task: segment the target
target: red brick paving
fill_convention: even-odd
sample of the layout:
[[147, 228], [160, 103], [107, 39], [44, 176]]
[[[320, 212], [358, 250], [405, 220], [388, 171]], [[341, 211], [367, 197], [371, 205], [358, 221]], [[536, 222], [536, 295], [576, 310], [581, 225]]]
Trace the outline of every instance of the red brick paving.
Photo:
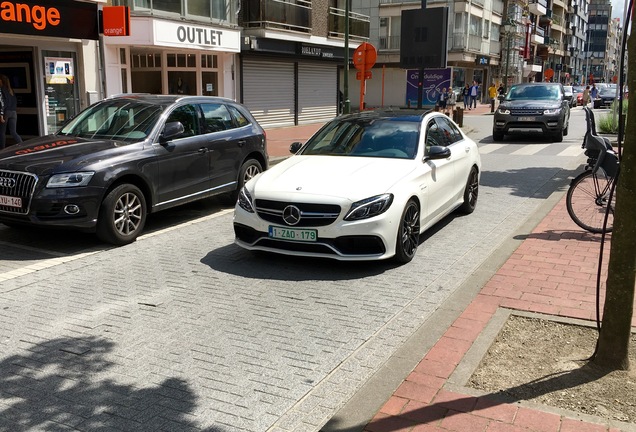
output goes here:
[[[606, 424], [594, 424], [556, 414], [454, 392], [444, 389], [443, 385], [498, 308], [502, 307], [594, 321], [596, 313], [596, 279], [601, 235], [584, 232], [570, 220], [565, 207], [564, 197], [523, 242], [425, 356], [366, 427], [365, 432], [441, 432], [450, 431], [473, 432], [618, 432]], [[606, 238], [604, 267], [601, 279], [604, 287], [611, 235]]]

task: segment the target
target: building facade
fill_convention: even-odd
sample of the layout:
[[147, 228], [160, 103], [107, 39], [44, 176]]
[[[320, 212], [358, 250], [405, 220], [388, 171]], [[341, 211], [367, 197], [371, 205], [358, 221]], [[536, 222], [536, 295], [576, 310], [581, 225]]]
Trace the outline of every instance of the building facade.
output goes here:
[[0, 73], [8, 77], [16, 94], [18, 102], [18, 132], [24, 139], [55, 132], [61, 124], [94, 101], [101, 93], [98, 24], [98, 1], [57, 0], [46, 4], [29, 0], [4, 0], [1, 5], [0, 24]]

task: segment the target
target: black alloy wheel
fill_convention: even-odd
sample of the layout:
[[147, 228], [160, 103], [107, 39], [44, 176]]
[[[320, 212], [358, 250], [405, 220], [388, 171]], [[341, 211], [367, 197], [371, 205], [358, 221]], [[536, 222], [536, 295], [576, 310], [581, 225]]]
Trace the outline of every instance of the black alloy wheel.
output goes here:
[[475, 210], [477, 202], [479, 190], [479, 177], [477, 169], [473, 167], [470, 172], [466, 185], [463, 198], [464, 199], [463, 203], [459, 209], [462, 213], [466, 214], [470, 214]]
[[395, 260], [402, 264], [410, 262], [414, 257], [419, 245], [420, 225], [420, 211], [417, 203], [413, 198], [407, 202], [401, 218], [397, 236]]

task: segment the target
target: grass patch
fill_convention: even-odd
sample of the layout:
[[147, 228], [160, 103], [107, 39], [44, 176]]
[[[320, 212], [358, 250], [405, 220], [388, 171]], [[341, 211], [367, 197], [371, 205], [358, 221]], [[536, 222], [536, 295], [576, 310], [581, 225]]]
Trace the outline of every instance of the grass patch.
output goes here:
[[[614, 102], [611, 107], [611, 113], [600, 116], [597, 122], [597, 125], [599, 132], [609, 134], [617, 134], [619, 127], [618, 108], [619, 106], [617, 102]], [[628, 106], [628, 101], [624, 99], [622, 110], [623, 115], [626, 119], [626, 117]]]

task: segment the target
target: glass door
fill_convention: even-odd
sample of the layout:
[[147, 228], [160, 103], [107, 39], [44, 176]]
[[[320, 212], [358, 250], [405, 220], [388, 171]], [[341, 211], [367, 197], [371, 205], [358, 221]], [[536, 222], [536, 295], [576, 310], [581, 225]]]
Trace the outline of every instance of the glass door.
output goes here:
[[46, 129], [45, 133], [49, 134], [57, 132], [64, 123], [75, 116], [79, 111], [80, 107], [78, 93], [79, 95], [77, 80], [77, 67], [76, 54], [73, 52], [55, 51], [43, 51], [44, 79], [44, 100], [46, 116]]

